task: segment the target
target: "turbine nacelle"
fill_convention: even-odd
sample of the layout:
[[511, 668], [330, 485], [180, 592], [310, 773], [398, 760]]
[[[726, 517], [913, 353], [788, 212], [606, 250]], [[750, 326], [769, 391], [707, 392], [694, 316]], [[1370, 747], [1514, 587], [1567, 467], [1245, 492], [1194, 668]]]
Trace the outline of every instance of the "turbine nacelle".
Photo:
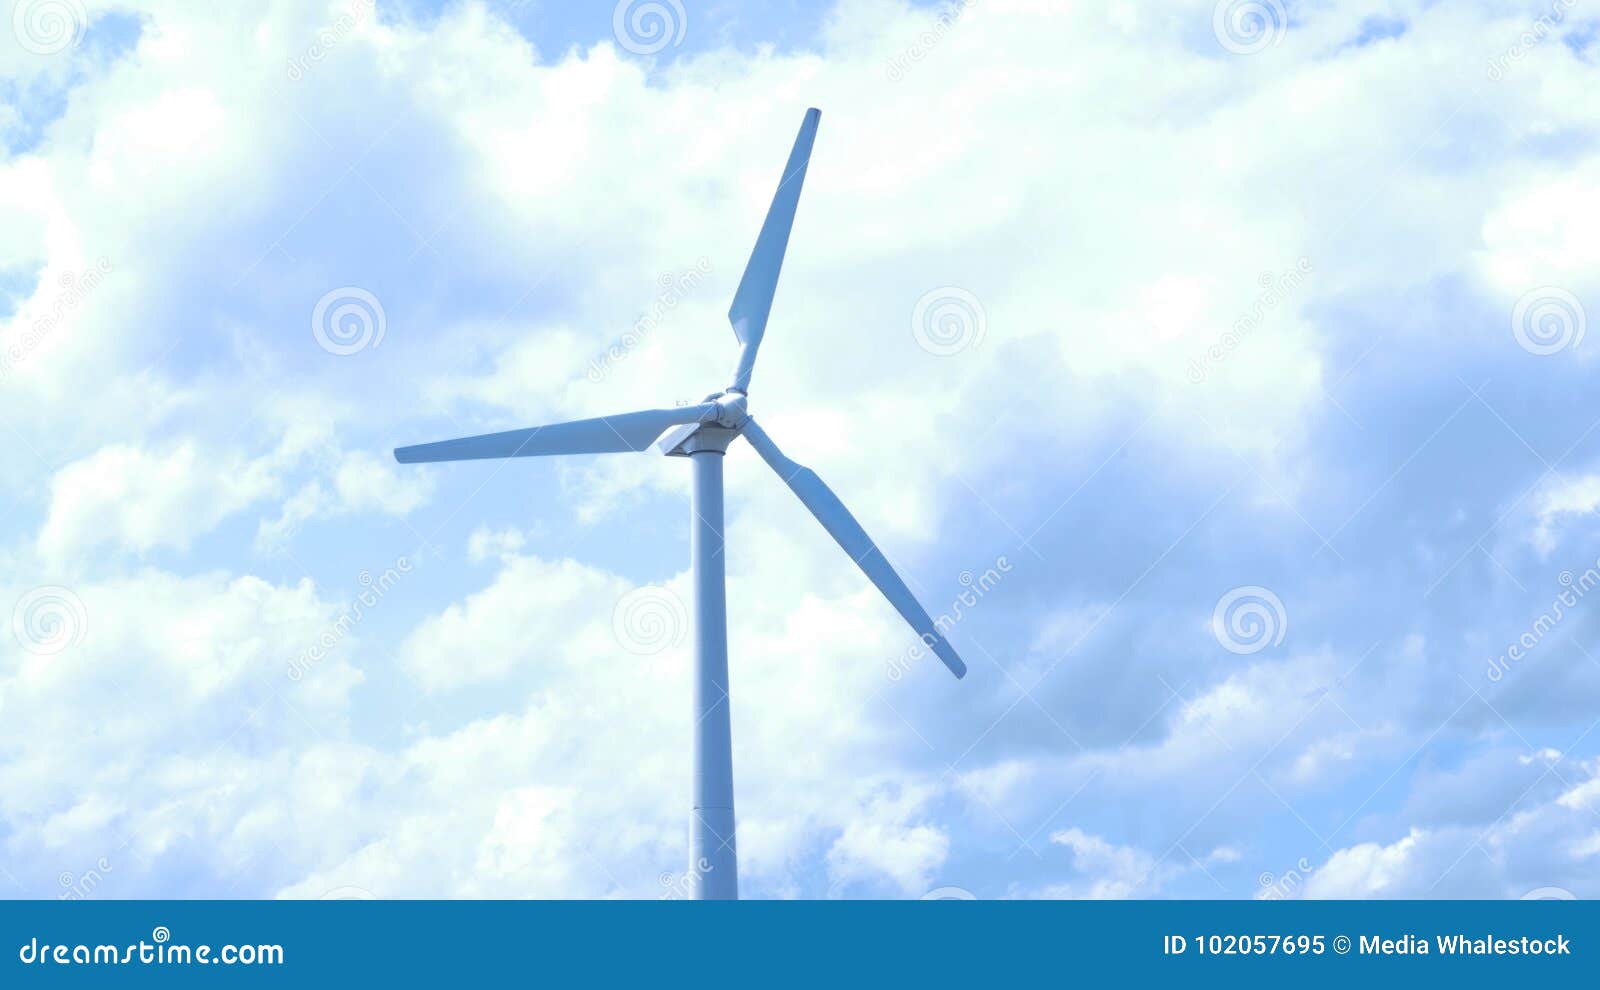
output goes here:
[[736, 388], [706, 396], [700, 407], [705, 409], [699, 421], [675, 426], [664, 431], [652, 445], [653, 449], [666, 456], [687, 456], [700, 450], [713, 450], [724, 451], [749, 420], [747, 395]]

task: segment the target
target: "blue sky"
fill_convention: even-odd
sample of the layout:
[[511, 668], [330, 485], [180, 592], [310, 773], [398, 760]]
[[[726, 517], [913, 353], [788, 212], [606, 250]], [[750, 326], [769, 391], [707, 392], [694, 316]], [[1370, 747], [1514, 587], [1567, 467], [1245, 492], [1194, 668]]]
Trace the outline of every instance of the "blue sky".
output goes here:
[[951, 886], [982, 897], [1520, 896], [1537, 888], [1600, 892], [1600, 648], [1592, 646], [1600, 576], [1600, 423], [1589, 318], [1600, 304], [1600, 150], [1588, 107], [1597, 61], [1594, 18], [1562, 4], [972, 4], [953, 9], [888, 2], [707, 4], [657, 4], [666, 35], [638, 36], [607, 5], [273, 3], [248, 16], [144, 4], [65, 4], [63, 21], [16, 16], [0, 53], [0, 439], [12, 467], [0, 485], [11, 636], [0, 644], [0, 885], [9, 896], [665, 896], [684, 865], [688, 788], [687, 475], [680, 462], [646, 456], [399, 467], [392, 446], [692, 399], [721, 387], [737, 353], [725, 312], [801, 114], [815, 104], [824, 116], [750, 403], [776, 440], [841, 493], [934, 614], [961, 615], [950, 637], [973, 671], [964, 682], [906, 656], [915, 638], [746, 447], [728, 457], [730, 645], [743, 892], [752, 897], [916, 897]]

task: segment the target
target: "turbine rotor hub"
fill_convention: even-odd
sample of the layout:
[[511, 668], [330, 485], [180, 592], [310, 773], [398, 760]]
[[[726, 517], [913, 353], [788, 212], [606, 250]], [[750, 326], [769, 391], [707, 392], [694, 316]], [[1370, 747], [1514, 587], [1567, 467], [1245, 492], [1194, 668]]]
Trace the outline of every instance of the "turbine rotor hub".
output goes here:
[[715, 402], [717, 409], [713, 422], [722, 427], [735, 430], [740, 429], [749, 418], [747, 396], [743, 391], [731, 389], [708, 397], [707, 401]]

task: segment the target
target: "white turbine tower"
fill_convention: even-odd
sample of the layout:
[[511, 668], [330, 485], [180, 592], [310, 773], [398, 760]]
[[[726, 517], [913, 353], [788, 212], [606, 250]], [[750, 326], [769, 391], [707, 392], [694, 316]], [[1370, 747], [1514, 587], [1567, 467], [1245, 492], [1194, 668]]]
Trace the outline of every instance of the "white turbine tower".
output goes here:
[[835, 494], [813, 471], [787, 458], [747, 411], [747, 396], [757, 350], [763, 338], [821, 112], [809, 108], [728, 314], [741, 349], [732, 385], [695, 406], [642, 411], [398, 448], [394, 455], [402, 463], [643, 451], [652, 447], [665, 455], [689, 457], [693, 470], [691, 557], [694, 587], [694, 768], [689, 877], [694, 896], [703, 899], [730, 899], [738, 897], [730, 726], [723, 542], [723, 455], [734, 438], [744, 436], [931, 649], [958, 678], [965, 674], [965, 665], [861, 526]]

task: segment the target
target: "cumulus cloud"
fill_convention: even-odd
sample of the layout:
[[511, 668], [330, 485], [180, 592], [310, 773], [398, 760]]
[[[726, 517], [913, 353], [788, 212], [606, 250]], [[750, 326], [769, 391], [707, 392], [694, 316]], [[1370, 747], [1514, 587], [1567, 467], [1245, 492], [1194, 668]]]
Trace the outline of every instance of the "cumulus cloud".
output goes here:
[[[1523, 897], [1556, 887], [1573, 894], [1592, 885], [1594, 845], [1588, 823], [1578, 826], [1582, 839], [1571, 836], [1571, 823], [1552, 823], [1533, 812], [1516, 816], [1502, 829], [1483, 836], [1458, 827], [1434, 830], [1414, 829], [1402, 838], [1389, 843], [1364, 843], [1340, 849], [1312, 874], [1302, 889], [1305, 898], [1348, 898]], [[1542, 855], [1536, 848], [1537, 842], [1555, 841], [1559, 844]]]
[[848, 822], [827, 850], [826, 861], [833, 889], [887, 877], [903, 895], [917, 896], [927, 891], [937, 870], [944, 864], [949, 852], [949, 837], [939, 825], [916, 821], [917, 813], [932, 795], [927, 789], [908, 788], [876, 796]]
[[223, 454], [220, 463], [188, 442], [158, 453], [127, 445], [113, 445], [66, 466], [52, 479], [50, 510], [39, 535], [39, 550], [47, 556], [58, 558], [90, 551], [105, 543], [138, 551], [164, 546], [186, 548], [194, 539], [228, 516], [272, 492], [277, 482], [268, 465]]
[[258, 548], [269, 549], [281, 547], [289, 541], [302, 524], [310, 520], [328, 520], [359, 513], [376, 516], [403, 517], [425, 503], [433, 490], [432, 480], [428, 475], [402, 474], [392, 462], [385, 462], [370, 452], [354, 451], [340, 455], [328, 473], [330, 485], [326, 487], [321, 477], [311, 480], [284, 501], [277, 518], [260, 521], [255, 543]]
[[1535, 519], [1531, 540], [1541, 555], [1546, 556], [1562, 543], [1558, 535], [1560, 530], [1574, 521], [1573, 517], [1586, 518], [1600, 506], [1600, 475], [1585, 474], [1579, 476], [1554, 479], [1540, 493], [1534, 505]]
[[46, 649], [24, 634], [0, 648], [0, 701], [7, 712], [8, 738], [19, 741], [0, 764], [6, 799], [8, 869], [30, 890], [49, 891], [57, 871], [87, 868], [103, 858], [113, 864], [115, 890], [126, 896], [152, 888], [221, 892], [246, 861], [286, 838], [298, 793], [334, 786], [334, 778], [295, 773], [312, 767], [326, 739], [342, 734], [351, 691], [362, 679], [349, 644], [326, 660], [316, 685], [297, 686], [284, 675], [293, 644], [313, 642], [334, 616], [309, 582], [278, 586], [251, 576], [189, 575], [147, 570], [27, 596], [13, 585], [7, 598], [28, 602], [36, 629], [71, 627], [70, 646]]

